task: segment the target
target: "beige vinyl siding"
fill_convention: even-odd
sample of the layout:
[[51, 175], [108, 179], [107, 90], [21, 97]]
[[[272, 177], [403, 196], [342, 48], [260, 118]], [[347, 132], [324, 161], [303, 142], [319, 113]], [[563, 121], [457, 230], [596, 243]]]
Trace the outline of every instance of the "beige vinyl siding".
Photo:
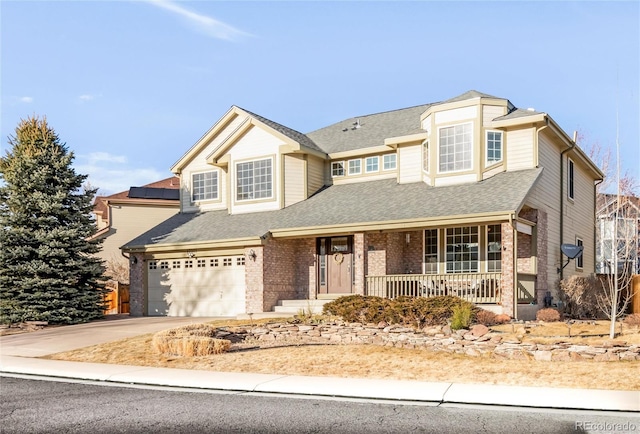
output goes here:
[[577, 157], [573, 157], [574, 165], [574, 200], [570, 200], [566, 195], [567, 183], [567, 158], [565, 153], [564, 163], [565, 179], [563, 187], [565, 196], [565, 227], [563, 237], [565, 243], [576, 244], [576, 236], [583, 240], [584, 252], [583, 270], [576, 271], [575, 260], [564, 269], [564, 279], [574, 274], [581, 275], [587, 275], [595, 272], [594, 266], [595, 262], [595, 245], [594, 234], [595, 222], [594, 211], [595, 207], [594, 198], [594, 180], [589, 176], [586, 168]]
[[547, 214], [547, 287], [551, 290], [557, 287], [558, 274], [556, 269], [561, 265], [559, 236], [560, 210], [559, 184], [560, 180], [559, 163], [560, 147], [554, 144], [544, 131], [539, 135], [538, 146], [538, 154], [539, 164], [543, 169], [543, 173], [529, 195], [526, 204]]
[[292, 155], [284, 155], [284, 205], [285, 207], [301, 201], [305, 199], [305, 162], [302, 155], [298, 154], [294, 154]]
[[422, 177], [422, 145], [418, 144], [418, 145], [399, 147], [398, 150], [399, 183], [409, 183], [421, 181]]
[[[253, 125], [228, 151], [231, 157], [229, 167], [231, 183], [230, 188], [231, 196], [229, 201], [231, 214], [239, 213], [275, 210], [280, 208], [281, 178], [281, 160], [279, 152], [280, 146], [286, 143], [259, 127]], [[236, 163], [250, 161], [260, 160], [272, 157], [272, 198], [264, 199], [253, 201], [236, 201]]]
[[492, 120], [505, 114], [506, 114], [506, 107], [502, 106], [483, 105], [482, 110], [482, 123], [483, 127], [488, 127]]
[[325, 176], [324, 169], [324, 161], [320, 158], [313, 156], [309, 155], [307, 158], [307, 197], [312, 195], [324, 186], [325, 182], [324, 177]]
[[216, 168], [206, 162], [206, 158], [227, 138], [235, 131], [245, 118], [240, 117], [236, 117], [218, 134], [212, 139], [210, 143], [187, 164], [183, 169], [181, 175], [181, 206], [182, 212], [197, 212], [202, 210], [223, 209], [227, 207], [227, 181], [226, 173], [221, 169], [218, 180], [220, 201], [203, 204], [200, 206], [191, 203], [191, 184], [192, 174], [209, 170]]
[[129, 267], [127, 261], [121, 254], [120, 247], [179, 212], [178, 206], [170, 207], [132, 205], [116, 205], [110, 207], [112, 225], [103, 242], [103, 249], [96, 256], [107, 261], [117, 261]]
[[506, 165], [508, 171], [512, 171], [525, 169], [529, 169], [535, 167], [534, 148], [535, 128], [528, 128], [524, 129], [519, 129], [505, 132], [505, 143], [508, 148], [506, 154]]
[[478, 107], [474, 105], [474, 106], [458, 108], [435, 113], [435, 122], [437, 125], [444, 124], [459, 122], [476, 119], [478, 115]]

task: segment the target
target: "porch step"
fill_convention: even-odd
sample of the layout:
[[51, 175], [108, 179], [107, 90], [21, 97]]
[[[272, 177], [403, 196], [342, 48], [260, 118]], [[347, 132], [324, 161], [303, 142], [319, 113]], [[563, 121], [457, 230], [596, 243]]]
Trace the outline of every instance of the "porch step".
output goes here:
[[277, 304], [273, 309], [273, 312], [281, 313], [296, 314], [302, 311], [306, 313], [309, 312], [316, 314], [322, 312], [322, 306], [332, 300], [319, 300], [313, 299], [311, 300], [279, 300]]

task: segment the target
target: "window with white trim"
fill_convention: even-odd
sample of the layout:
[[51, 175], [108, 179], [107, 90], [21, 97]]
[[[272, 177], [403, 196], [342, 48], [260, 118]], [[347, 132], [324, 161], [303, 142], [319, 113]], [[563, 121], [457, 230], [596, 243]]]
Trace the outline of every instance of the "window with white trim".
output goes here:
[[362, 163], [360, 159], [357, 159], [353, 160], [349, 160], [348, 163], [348, 174], [351, 175], [356, 175], [361, 174], [362, 170]]
[[446, 273], [455, 273], [478, 272], [478, 258], [479, 254], [478, 233], [478, 226], [470, 226], [466, 227], [446, 228]]
[[218, 171], [210, 171], [208, 172], [196, 173], [192, 175], [192, 202], [195, 202], [205, 200], [213, 200], [218, 198]]
[[[576, 258], [576, 268], [580, 270], [582, 270], [584, 266], [584, 249], [581, 255]], [[582, 239], [578, 237], [576, 237], [576, 245], [580, 247], [584, 247], [584, 244]]]
[[487, 272], [500, 272], [501, 270], [502, 249], [501, 236], [501, 225], [499, 224], [487, 226]]
[[395, 170], [397, 167], [397, 158], [396, 154], [388, 154], [383, 156], [383, 170]]
[[568, 159], [568, 163], [567, 186], [567, 192], [568, 196], [571, 200], [575, 198], [574, 193], [574, 177], [575, 169], [574, 162], [570, 159]]
[[377, 172], [379, 171], [379, 158], [378, 156], [374, 156], [372, 157], [367, 157], [365, 160], [365, 171], [366, 173]]
[[424, 274], [438, 274], [438, 229], [427, 229], [424, 233]]
[[331, 171], [332, 177], [341, 177], [345, 175], [345, 166], [344, 161], [340, 161], [338, 162], [332, 162], [331, 165]]
[[486, 131], [486, 161], [487, 165], [494, 164], [502, 161], [502, 143], [503, 133], [500, 131]]
[[468, 123], [447, 127], [439, 128], [439, 172], [442, 173], [468, 170], [472, 169], [473, 162], [472, 147], [473, 149], [472, 130], [472, 123]]
[[270, 198], [273, 196], [273, 172], [272, 167], [273, 163], [271, 158], [266, 159], [236, 163], [236, 199], [239, 201]]
[[428, 173], [429, 171], [429, 163], [430, 159], [429, 152], [429, 141], [427, 140], [425, 141], [424, 141], [422, 146], [423, 158], [422, 165], [423, 163], [423, 170]]

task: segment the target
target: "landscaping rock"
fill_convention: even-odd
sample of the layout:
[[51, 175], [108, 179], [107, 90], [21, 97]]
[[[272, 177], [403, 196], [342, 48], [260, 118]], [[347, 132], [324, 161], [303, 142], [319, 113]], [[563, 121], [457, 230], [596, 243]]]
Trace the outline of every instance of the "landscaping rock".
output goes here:
[[478, 324], [473, 326], [470, 330], [471, 334], [472, 334], [477, 337], [479, 337], [483, 336], [489, 332], [489, 328], [484, 325], [480, 324]]

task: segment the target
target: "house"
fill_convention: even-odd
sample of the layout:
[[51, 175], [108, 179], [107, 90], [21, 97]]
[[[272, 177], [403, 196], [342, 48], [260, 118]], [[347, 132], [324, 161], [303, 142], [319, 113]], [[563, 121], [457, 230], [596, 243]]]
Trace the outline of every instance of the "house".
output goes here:
[[179, 212], [180, 181], [178, 177], [173, 176], [139, 187], [132, 187], [128, 190], [106, 196], [96, 196], [93, 208], [93, 212], [98, 231], [92, 238], [103, 239], [102, 250], [96, 255], [105, 261], [109, 272], [119, 274], [118, 279], [124, 282], [128, 281], [128, 272], [129, 262], [122, 254], [120, 247], [128, 241], [154, 227]]
[[640, 198], [629, 195], [598, 194], [597, 198], [596, 229], [596, 273], [601, 274], [613, 274], [616, 255], [618, 264], [617, 268], [618, 275], [624, 276], [623, 280], [630, 280], [632, 274], [640, 274]]
[[[270, 311], [289, 300], [323, 300], [351, 293], [388, 297], [455, 294], [491, 310], [521, 318], [533, 316], [549, 290], [554, 295], [559, 279], [575, 274], [589, 274], [595, 271], [595, 184], [604, 175], [547, 113], [515, 107], [509, 100], [471, 91], [449, 100], [347, 119], [305, 134], [233, 105], [170, 169], [180, 178], [180, 212], [122, 247], [131, 261], [131, 312], [135, 315], [173, 315], [184, 316], [229, 315]], [[569, 265], [559, 246], [566, 243], [584, 246], [584, 254]]]

